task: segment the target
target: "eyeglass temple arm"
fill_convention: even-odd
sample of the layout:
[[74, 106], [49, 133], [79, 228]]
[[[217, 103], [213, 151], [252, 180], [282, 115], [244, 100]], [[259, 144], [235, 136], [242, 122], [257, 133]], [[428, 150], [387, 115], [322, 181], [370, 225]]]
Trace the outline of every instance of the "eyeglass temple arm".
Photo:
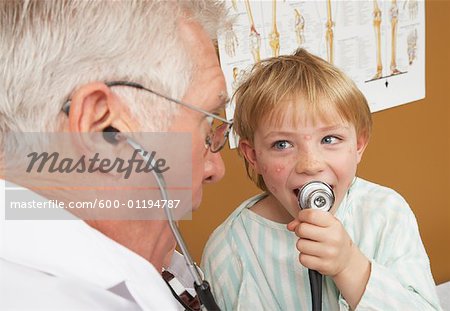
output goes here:
[[145, 87], [139, 84], [134, 82], [124, 81], [113, 81], [109, 82], [105, 82], [106, 85], [110, 87], [117, 86], [127, 86], [132, 87], [150, 92], [169, 101], [171, 101], [188, 108], [207, 115], [228, 124], [232, 124], [233, 123], [223, 118], [207, 111], [199, 108], [193, 105], [179, 101], [179, 100], [171, 98], [158, 92], [151, 89]]

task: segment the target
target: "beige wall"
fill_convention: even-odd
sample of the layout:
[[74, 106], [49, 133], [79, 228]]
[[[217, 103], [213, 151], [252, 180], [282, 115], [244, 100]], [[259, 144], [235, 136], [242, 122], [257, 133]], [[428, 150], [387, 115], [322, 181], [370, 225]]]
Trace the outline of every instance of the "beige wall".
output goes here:
[[[411, 206], [417, 218], [422, 238], [431, 261], [432, 271], [437, 284], [450, 279], [450, 107], [450, 1], [426, 0], [426, 99], [409, 104], [380, 112], [374, 114], [374, 129], [372, 138], [359, 169], [359, 176], [395, 189], [404, 196]], [[226, 177], [218, 184], [206, 186], [203, 203], [199, 211], [193, 213], [193, 221], [183, 221], [180, 227], [194, 259], [200, 263], [202, 250], [210, 233], [244, 200], [259, 191], [247, 179], [242, 162], [235, 152], [227, 149], [222, 153], [227, 169]]]

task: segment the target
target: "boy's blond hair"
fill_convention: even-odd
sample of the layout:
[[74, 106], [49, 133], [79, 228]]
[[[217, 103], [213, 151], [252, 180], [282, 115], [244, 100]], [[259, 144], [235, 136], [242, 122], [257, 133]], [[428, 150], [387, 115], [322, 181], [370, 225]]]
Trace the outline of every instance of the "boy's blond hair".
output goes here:
[[[274, 122], [280, 124], [284, 113], [291, 105], [295, 109], [299, 102], [293, 99], [304, 99], [301, 103], [305, 105], [304, 110], [316, 120], [320, 119], [330, 121], [330, 118], [338, 116], [344, 121], [354, 125], [356, 130], [357, 137], [363, 137], [368, 140], [371, 132], [372, 122], [370, 110], [365, 97], [352, 80], [333, 65], [303, 49], [298, 49], [294, 54], [266, 59], [254, 65], [251, 71], [245, 78], [234, 94], [236, 105], [234, 120], [234, 130], [241, 140], [246, 140], [253, 146], [255, 130], [264, 122]], [[255, 172], [244, 157], [247, 173], [250, 178], [260, 189], [267, 191], [263, 178]], [[295, 111], [291, 120], [296, 123], [297, 117]]]

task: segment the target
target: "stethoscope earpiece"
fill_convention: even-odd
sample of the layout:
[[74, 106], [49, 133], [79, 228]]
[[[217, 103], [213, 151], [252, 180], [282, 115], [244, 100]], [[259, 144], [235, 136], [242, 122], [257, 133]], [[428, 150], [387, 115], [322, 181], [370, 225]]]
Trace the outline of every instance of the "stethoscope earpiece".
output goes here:
[[103, 131], [103, 138], [109, 143], [113, 144], [117, 144], [120, 140], [118, 136], [119, 136], [120, 131], [115, 128], [111, 126], [107, 126]]

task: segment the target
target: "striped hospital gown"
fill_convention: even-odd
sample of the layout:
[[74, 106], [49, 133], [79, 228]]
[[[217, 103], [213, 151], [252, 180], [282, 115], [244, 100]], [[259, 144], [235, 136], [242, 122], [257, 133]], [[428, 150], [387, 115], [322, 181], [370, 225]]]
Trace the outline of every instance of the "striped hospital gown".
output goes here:
[[[267, 220], [248, 209], [266, 195], [261, 194], [242, 203], [221, 226], [216, 229], [206, 245], [202, 260], [202, 267], [222, 310], [311, 310], [311, 302], [309, 281], [307, 269], [298, 262], [298, 252], [295, 246], [297, 239], [294, 233], [287, 230], [286, 225]], [[405, 200], [395, 191], [364, 180], [360, 178], [356, 178], [335, 215], [341, 222], [354, 242], [371, 262], [371, 274], [365, 291], [356, 310], [396, 310], [400, 311], [421, 310], [441, 310], [439, 305], [427, 255], [420, 237], [415, 217]], [[323, 310], [349, 310], [349, 306], [341, 295], [330, 277], [323, 277]]]

